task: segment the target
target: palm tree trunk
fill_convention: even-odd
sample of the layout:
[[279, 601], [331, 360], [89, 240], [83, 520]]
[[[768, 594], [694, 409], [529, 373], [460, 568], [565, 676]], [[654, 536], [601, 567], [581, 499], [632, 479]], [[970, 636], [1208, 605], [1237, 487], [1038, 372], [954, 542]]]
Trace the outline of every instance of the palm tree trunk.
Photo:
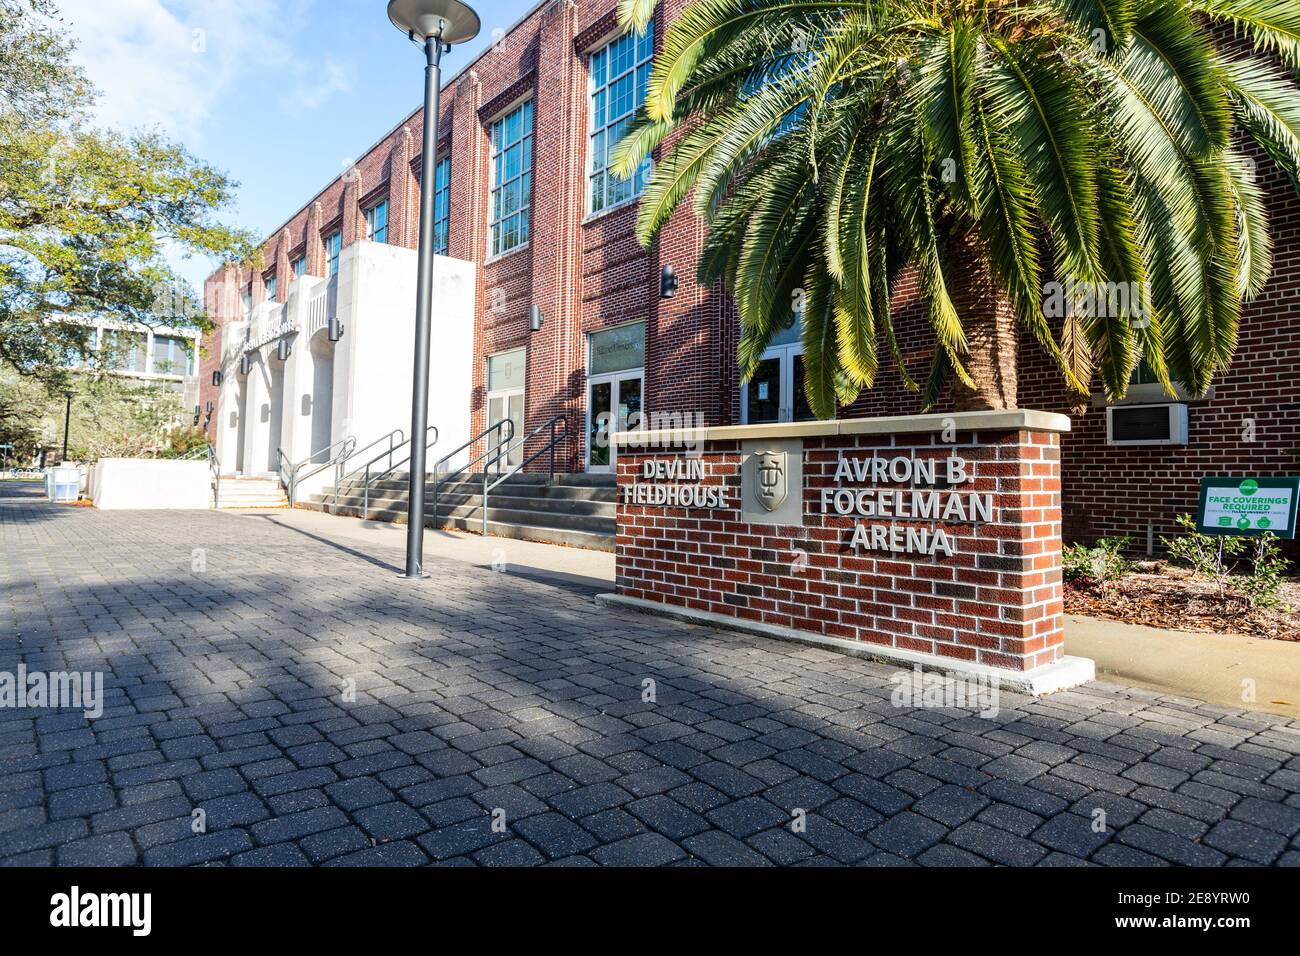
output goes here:
[[1013, 308], [995, 276], [989, 256], [982, 240], [974, 230], [957, 226], [948, 236], [950, 294], [968, 339], [969, 353], [964, 359], [965, 366], [976, 386], [973, 390], [954, 376], [950, 377], [955, 410], [960, 411], [998, 410], [1017, 407], [1017, 323]]

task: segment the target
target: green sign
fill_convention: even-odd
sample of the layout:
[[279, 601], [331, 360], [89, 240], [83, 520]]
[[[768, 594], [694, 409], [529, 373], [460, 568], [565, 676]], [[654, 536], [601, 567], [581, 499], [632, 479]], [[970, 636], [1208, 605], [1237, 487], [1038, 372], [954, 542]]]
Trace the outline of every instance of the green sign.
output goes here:
[[1228, 535], [1259, 535], [1267, 531], [1281, 538], [1291, 539], [1296, 537], [1297, 504], [1300, 500], [1300, 477], [1273, 477], [1222, 476], [1202, 478], [1197, 528], [1204, 533]]

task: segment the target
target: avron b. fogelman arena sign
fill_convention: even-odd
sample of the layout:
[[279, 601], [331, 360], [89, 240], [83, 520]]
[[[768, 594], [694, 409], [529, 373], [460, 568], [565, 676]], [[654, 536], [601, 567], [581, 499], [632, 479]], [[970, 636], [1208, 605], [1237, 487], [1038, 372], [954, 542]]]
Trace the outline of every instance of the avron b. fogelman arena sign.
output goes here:
[[620, 433], [615, 436], [619, 490], [615, 594], [601, 596], [602, 601], [787, 639], [803, 640], [869, 656], [987, 677], [1040, 694], [1092, 679], [1093, 662], [1063, 654], [1059, 435], [1070, 428], [1065, 416], [1026, 410]]

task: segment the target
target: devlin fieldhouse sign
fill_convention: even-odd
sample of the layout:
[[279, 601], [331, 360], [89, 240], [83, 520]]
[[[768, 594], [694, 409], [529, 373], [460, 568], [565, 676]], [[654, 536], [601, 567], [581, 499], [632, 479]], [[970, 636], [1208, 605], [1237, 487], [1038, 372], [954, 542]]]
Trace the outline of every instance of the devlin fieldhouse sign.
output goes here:
[[1207, 534], [1258, 536], [1268, 531], [1280, 538], [1293, 539], [1296, 535], [1297, 504], [1300, 500], [1300, 477], [1220, 477], [1202, 477], [1197, 529]]

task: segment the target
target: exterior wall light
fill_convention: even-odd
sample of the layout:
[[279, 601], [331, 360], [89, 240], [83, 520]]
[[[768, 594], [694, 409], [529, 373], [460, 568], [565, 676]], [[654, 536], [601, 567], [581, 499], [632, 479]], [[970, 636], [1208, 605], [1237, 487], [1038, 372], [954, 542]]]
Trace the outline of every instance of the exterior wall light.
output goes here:
[[291, 346], [288, 338], [281, 338], [277, 345], [277, 358], [281, 361], [287, 361], [291, 354]]
[[241, 375], [248, 375], [251, 370], [251, 358], [249, 354], [245, 353], [240, 360], [239, 370]]
[[537, 332], [543, 327], [544, 318], [540, 307], [536, 305], [531, 305], [529, 315], [529, 328], [530, 332]]
[[219, 369], [212, 372], [212, 385], [219, 388], [222, 384], [223, 378], [223, 372]]
[[328, 320], [327, 332], [328, 340], [333, 343], [337, 343], [343, 336], [345, 328], [337, 316], [333, 316]]
[[661, 271], [660, 297], [665, 299], [674, 297], [679, 286], [679, 281], [676, 276], [675, 271], [672, 265], [664, 265]]

